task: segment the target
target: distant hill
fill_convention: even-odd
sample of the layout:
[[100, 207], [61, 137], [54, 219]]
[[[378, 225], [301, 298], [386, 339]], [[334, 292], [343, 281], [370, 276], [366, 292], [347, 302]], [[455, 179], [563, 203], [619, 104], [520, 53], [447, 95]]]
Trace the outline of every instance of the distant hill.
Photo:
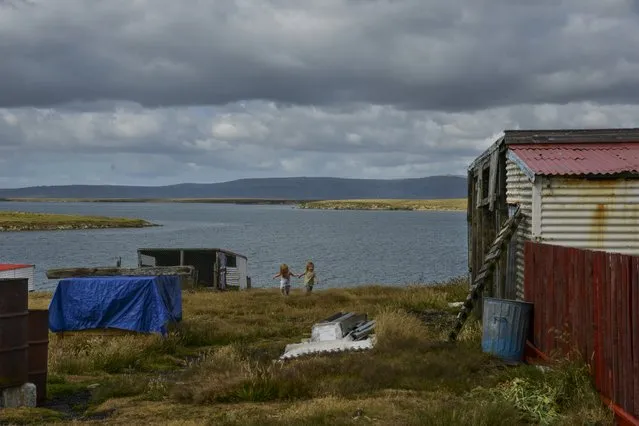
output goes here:
[[467, 196], [467, 181], [465, 177], [453, 176], [433, 176], [421, 178], [386, 180], [327, 178], [273, 178], [243, 179], [220, 183], [202, 184], [189, 183], [165, 186], [127, 186], [93, 185], [42, 186], [12, 189], [0, 189], [0, 198], [254, 198], [300, 200], [313, 200], [322, 199], [331, 200], [365, 198], [439, 199], [448, 198], [462, 198]]

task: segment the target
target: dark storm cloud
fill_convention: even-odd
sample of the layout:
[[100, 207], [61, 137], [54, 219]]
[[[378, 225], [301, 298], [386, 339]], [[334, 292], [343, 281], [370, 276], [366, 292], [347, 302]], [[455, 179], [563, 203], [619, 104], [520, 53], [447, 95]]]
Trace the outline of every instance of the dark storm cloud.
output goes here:
[[369, 1], [330, 0], [300, 1], [271, 0], [258, 3], [232, 0], [184, 3], [171, 1], [90, 0], [40, 1], [0, 5], [0, 107], [45, 106], [110, 99], [136, 102], [145, 106], [218, 105], [249, 99], [266, 99], [285, 103], [323, 105], [353, 102], [387, 104], [405, 108], [457, 111], [524, 103], [564, 103], [588, 100], [606, 103], [635, 103], [639, 97], [639, 25], [636, 2], [580, 0], [531, 2], [496, 0], [429, 1], [425, 0]]
[[69, 183], [158, 184], [219, 181], [249, 177], [290, 176], [332, 176], [370, 178], [394, 178], [463, 173], [468, 164], [507, 129], [539, 128], [633, 127], [639, 114], [639, 8], [634, 0], [448, 0], [267, 0], [260, 2], [245, 0], [192, 1], [146, 0], [0, 0], [0, 187]]

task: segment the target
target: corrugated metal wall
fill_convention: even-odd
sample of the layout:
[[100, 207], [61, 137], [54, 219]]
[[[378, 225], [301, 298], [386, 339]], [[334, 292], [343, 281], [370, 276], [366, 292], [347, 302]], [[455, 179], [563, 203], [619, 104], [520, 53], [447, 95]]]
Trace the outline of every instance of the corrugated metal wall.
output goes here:
[[621, 179], [591, 180], [571, 178], [546, 177], [542, 186], [541, 205], [541, 240], [548, 243], [565, 246], [630, 254], [639, 254], [639, 191], [639, 179]]
[[[561, 354], [575, 353], [575, 348], [583, 356], [582, 361], [588, 364], [597, 390], [634, 416], [639, 416], [639, 397], [637, 356], [636, 325], [639, 321], [639, 293], [635, 290], [639, 273], [639, 257], [570, 248], [531, 242], [526, 244], [526, 262], [530, 267], [526, 275], [526, 301], [534, 303], [534, 312], [532, 326], [533, 344], [548, 356], [557, 350]], [[638, 424], [630, 422], [618, 422], [617, 424]]]
[[508, 159], [506, 163], [507, 180], [506, 184], [507, 188], [506, 190], [507, 204], [515, 204], [519, 205], [524, 216], [514, 237], [513, 238], [515, 242], [510, 246], [516, 249], [514, 264], [516, 268], [515, 272], [507, 272], [507, 276], [515, 276], [514, 280], [507, 280], [506, 287], [506, 297], [523, 301], [524, 295], [524, 245], [525, 241], [531, 239], [532, 192], [533, 184], [520, 168], [512, 161]]
[[34, 276], [35, 266], [29, 266], [29, 267], [13, 269], [10, 270], [0, 271], [0, 279], [23, 278], [28, 278], [28, 291], [34, 291]]
[[247, 269], [247, 262], [244, 258], [237, 256], [236, 259], [236, 263], [237, 267], [227, 267], [227, 285], [238, 286], [242, 289], [246, 289], [247, 285], [246, 279], [247, 275], [246, 267]]
[[240, 288], [245, 289], [247, 288], [247, 276], [248, 272], [247, 267], [247, 259], [240, 257], [236, 257], [237, 261], [237, 265], [238, 269], [239, 277]]
[[235, 286], [239, 286], [239, 273], [238, 268], [232, 267], [227, 267], [226, 270], [226, 284], [228, 285]]

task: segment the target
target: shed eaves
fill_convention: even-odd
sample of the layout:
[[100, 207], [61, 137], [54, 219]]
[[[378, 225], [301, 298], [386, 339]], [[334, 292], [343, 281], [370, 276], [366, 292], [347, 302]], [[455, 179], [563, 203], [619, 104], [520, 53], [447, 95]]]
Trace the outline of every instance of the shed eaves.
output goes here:
[[4, 271], [20, 269], [33, 267], [33, 265], [27, 264], [0, 264], [0, 271]]
[[610, 175], [626, 173], [639, 173], [639, 142], [624, 142], [622, 143], [582, 143], [560, 144], [530, 144], [512, 145], [508, 148], [534, 173], [541, 175]]

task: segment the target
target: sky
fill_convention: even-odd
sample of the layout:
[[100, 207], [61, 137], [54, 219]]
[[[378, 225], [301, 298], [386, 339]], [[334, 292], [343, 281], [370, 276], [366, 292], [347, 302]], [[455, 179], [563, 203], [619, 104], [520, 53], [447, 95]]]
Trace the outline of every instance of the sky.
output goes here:
[[184, 182], [216, 182], [251, 177], [330, 176], [360, 178], [397, 178], [464, 174], [469, 163], [508, 129], [639, 127], [639, 1], [631, 0], [208, 0], [0, 0], [0, 187], [69, 184], [161, 185]]

